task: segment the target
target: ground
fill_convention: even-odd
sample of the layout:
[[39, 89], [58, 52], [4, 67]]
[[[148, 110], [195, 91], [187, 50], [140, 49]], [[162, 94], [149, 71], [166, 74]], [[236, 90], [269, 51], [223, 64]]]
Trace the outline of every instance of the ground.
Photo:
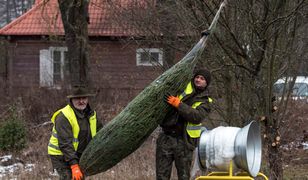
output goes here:
[[[57, 175], [53, 174], [50, 162], [47, 155], [47, 147], [46, 141], [49, 135], [44, 135], [36, 142], [21, 152], [12, 154], [14, 160], [6, 163], [0, 159], [2, 167], [7, 166], [6, 172], [0, 168], [0, 179], [9, 179], [14, 177], [18, 179], [57, 179]], [[87, 178], [92, 180], [105, 179], [111, 180], [115, 179], [140, 180], [155, 180], [155, 141], [157, 136], [157, 132], [154, 132], [149, 138], [138, 150], [111, 169], [106, 172]], [[283, 150], [284, 159], [284, 179], [289, 180], [308, 179], [308, 149], [303, 150], [303, 146], [294, 147]], [[176, 179], [176, 172], [173, 172], [173, 179]], [[44, 127], [44, 132], [47, 132], [48, 127]], [[8, 172], [9, 169], [14, 172]]]
[[[53, 173], [50, 161], [47, 154], [47, 145], [49, 141], [52, 124], [47, 123], [39, 125], [27, 127], [28, 137], [27, 147], [19, 152], [8, 152], [0, 151], [0, 179], [30, 179], [35, 180], [48, 179], [52, 180], [58, 177]], [[308, 127], [307, 118], [308, 107], [306, 103], [299, 106], [294, 106], [293, 110], [288, 110], [285, 115], [286, 119], [283, 125], [288, 128], [282, 128], [281, 136], [282, 138], [280, 149], [283, 154], [283, 159], [284, 179], [289, 180], [308, 179], [308, 160], [307, 133]], [[132, 154], [123, 160], [114, 167], [107, 171], [91, 177], [87, 178], [89, 180], [95, 180], [104, 179], [113, 180], [117, 179], [136, 180], [155, 180], [155, 154], [156, 140], [158, 133], [158, 129], [152, 133], [152, 134], [140, 148]], [[263, 164], [262, 167], [262, 172], [267, 175], [269, 172]], [[173, 172], [172, 179], [177, 179], [175, 169]], [[306, 146], [302, 143], [306, 141]], [[111, 115], [109, 110], [107, 114]], [[266, 153], [262, 156], [266, 157]], [[116, 111], [113, 116], [117, 114]], [[117, 112], [121, 109], [120, 107]]]

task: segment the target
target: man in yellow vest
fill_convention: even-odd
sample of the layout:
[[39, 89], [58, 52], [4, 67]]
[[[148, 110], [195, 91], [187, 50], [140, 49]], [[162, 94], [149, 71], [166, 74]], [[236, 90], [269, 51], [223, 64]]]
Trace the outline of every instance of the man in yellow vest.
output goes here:
[[173, 162], [174, 162], [177, 170], [177, 175], [179, 180], [190, 180], [190, 169], [193, 155], [193, 151], [197, 145], [201, 132], [201, 122], [207, 118], [210, 111], [210, 104], [212, 100], [209, 96], [207, 88], [211, 81], [211, 75], [209, 71], [205, 69], [198, 69], [195, 73], [192, 79], [188, 84], [183, 92], [177, 96], [167, 95], [165, 96], [165, 100], [170, 106], [174, 107], [172, 111], [168, 113], [160, 125], [162, 130], [157, 140], [156, 155], [156, 180], [169, 180], [171, 176]]
[[97, 120], [96, 116], [96, 112], [91, 109], [89, 103], [89, 97], [95, 96], [94, 94], [90, 94], [85, 86], [78, 86], [73, 88], [72, 94], [68, 96], [69, 102], [66, 106], [59, 110], [54, 113], [51, 119], [54, 125], [52, 131], [50, 140], [48, 146], [48, 153], [50, 156], [53, 167], [56, 170], [60, 177], [60, 180], [80, 180], [84, 178], [82, 171], [79, 166], [79, 160], [84, 150], [88, 144], [95, 135], [98, 130], [102, 127], [102, 124]]

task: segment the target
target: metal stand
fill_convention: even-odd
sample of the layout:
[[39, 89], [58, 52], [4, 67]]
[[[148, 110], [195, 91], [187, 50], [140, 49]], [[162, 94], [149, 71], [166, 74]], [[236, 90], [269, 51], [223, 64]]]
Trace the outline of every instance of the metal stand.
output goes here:
[[[198, 180], [254, 180], [254, 178], [250, 176], [249, 175], [247, 172], [240, 172], [233, 175], [233, 164], [231, 160], [229, 168], [229, 172], [212, 172], [205, 176], [201, 176], [195, 179]], [[257, 176], [258, 177], [262, 177], [266, 180], [268, 180], [268, 179], [264, 174], [259, 172]]]

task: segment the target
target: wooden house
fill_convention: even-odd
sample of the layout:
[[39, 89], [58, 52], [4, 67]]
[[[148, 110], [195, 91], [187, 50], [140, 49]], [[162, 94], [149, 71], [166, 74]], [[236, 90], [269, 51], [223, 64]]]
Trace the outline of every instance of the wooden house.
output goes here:
[[[24, 14], [7, 25], [0, 30], [2, 56], [0, 58], [0, 75], [11, 89], [21, 89], [25, 90], [33, 87], [53, 89], [61, 89], [65, 83], [65, 74], [70, 72], [68, 70], [67, 48], [64, 40], [64, 30], [58, 5], [57, 0], [49, 0], [48, 4], [41, 0], [37, 0], [31, 9]], [[106, 1], [100, 0], [91, 0], [89, 6], [90, 23], [88, 26], [88, 32], [90, 48], [90, 78], [96, 88], [97, 88], [107, 96], [112, 95], [116, 92], [120, 96], [126, 97], [130, 98], [138, 93], [160, 74], [162, 73], [163, 55], [162, 49], [157, 46], [151, 47], [147, 47], [136, 45], [139, 43], [127, 43], [124, 41], [134, 36], [134, 32], [130, 29], [119, 26], [113, 21], [111, 8]]]

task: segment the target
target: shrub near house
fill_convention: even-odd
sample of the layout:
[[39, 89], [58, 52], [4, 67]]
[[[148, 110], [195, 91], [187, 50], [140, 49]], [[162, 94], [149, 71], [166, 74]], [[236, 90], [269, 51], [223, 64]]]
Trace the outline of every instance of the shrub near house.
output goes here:
[[0, 128], [0, 149], [3, 150], [8, 151], [6, 150], [16, 151], [20, 150], [24, 148], [26, 144], [26, 130], [24, 125], [21, 121], [17, 119], [16, 115], [14, 115], [13, 112], [11, 116], [6, 118], [4, 122], [1, 123]]

